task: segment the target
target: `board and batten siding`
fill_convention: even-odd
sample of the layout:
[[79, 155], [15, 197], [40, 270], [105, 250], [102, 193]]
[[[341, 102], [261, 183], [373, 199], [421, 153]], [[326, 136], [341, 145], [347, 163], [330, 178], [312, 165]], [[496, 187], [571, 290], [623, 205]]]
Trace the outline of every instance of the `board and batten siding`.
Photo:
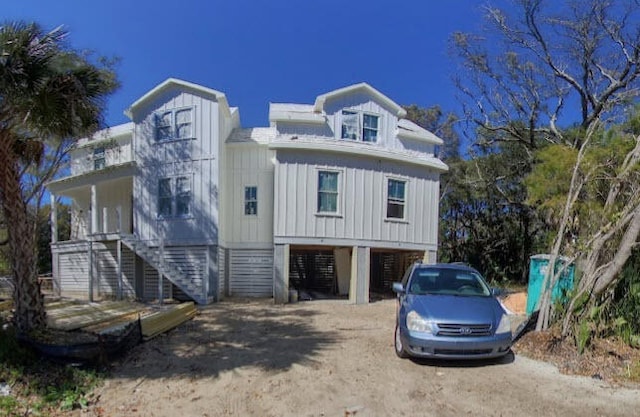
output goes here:
[[[228, 147], [226, 156], [227, 162], [225, 174], [227, 186], [227, 197], [224, 202], [228, 220], [225, 224], [224, 239], [231, 246], [238, 243], [249, 246], [256, 243], [271, 245], [273, 241], [273, 184], [274, 168], [272, 160], [274, 151], [269, 151], [266, 145], [240, 144]], [[249, 186], [257, 186], [257, 215], [245, 215], [245, 189]]]
[[[218, 211], [219, 165], [218, 153], [221, 111], [216, 101], [189, 91], [171, 89], [158, 95], [152, 102], [148, 103], [134, 115], [135, 129], [135, 155], [139, 172], [134, 181], [134, 192], [136, 196], [134, 210], [136, 232], [142, 240], [156, 242], [162, 238], [170, 242], [190, 241], [217, 244], [218, 236]], [[185, 176], [191, 177], [191, 206], [192, 214], [189, 218], [159, 219], [157, 215], [158, 211], [158, 178]], [[185, 108], [192, 108], [192, 139], [155, 141], [155, 114], [159, 112]]]
[[[424, 245], [436, 245], [437, 233], [439, 190], [439, 175], [427, 168], [414, 165], [352, 156], [316, 152], [278, 151], [275, 175], [275, 195], [274, 238], [316, 238], [319, 245], [323, 239], [353, 241], [365, 241], [373, 247], [409, 248]], [[337, 215], [317, 214], [318, 173], [321, 169], [339, 172], [339, 198]], [[405, 220], [386, 219], [387, 183], [389, 178], [406, 181]]]
[[230, 252], [229, 268], [230, 266], [230, 284], [229, 293], [233, 296], [256, 297], [271, 297], [273, 294], [273, 250], [254, 250], [232, 249]]

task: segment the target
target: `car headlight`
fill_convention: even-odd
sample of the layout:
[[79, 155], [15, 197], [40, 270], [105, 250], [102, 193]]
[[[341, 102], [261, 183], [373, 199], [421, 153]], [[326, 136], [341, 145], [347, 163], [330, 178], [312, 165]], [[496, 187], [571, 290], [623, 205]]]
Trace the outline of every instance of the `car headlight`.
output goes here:
[[507, 314], [503, 314], [498, 325], [498, 327], [496, 331], [496, 334], [507, 333], [511, 333], [511, 325], [509, 316]]
[[412, 310], [407, 314], [406, 323], [408, 330], [411, 331], [426, 333], [434, 333], [434, 323], [422, 317], [416, 312]]

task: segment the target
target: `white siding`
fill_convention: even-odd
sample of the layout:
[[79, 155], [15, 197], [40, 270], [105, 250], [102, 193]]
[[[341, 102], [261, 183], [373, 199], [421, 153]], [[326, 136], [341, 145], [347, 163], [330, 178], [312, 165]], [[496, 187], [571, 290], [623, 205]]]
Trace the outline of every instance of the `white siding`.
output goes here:
[[59, 282], [62, 294], [69, 293], [81, 293], [88, 296], [88, 275], [89, 273], [88, 254], [87, 250], [65, 253], [58, 254], [59, 270]]
[[95, 166], [93, 157], [95, 148], [101, 147], [105, 149], [105, 166], [111, 166], [125, 163], [133, 160], [132, 143], [132, 137], [130, 135], [110, 140], [97, 142], [94, 144], [81, 147], [74, 150], [70, 153], [70, 159], [71, 175], [78, 175], [89, 172], [94, 171]]
[[[258, 243], [272, 244], [273, 239], [273, 182], [274, 168], [272, 160], [273, 152], [268, 150], [266, 146], [243, 144], [227, 148], [227, 166], [225, 171], [227, 196], [223, 203], [228, 214], [224, 235], [227, 244], [240, 243], [248, 245]], [[245, 215], [244, 210], [245, 197], [244, 193], [247, 186], [257, 186], [258, 208], [257, 215]]]
[[230, 292], [232, 296], [263, 297], [271, 297], [273, 294], [273, 250], [230, 250]]
[[226, 274], [226, 267], [225, 248], [219, 246], [218, 251], [218, 295], [221, 300], [226, 294], [225, 280]]
[[[275, 177], [275, 215], [274, 238], [317, 238], [317, 244], [337, 244], [336, 239], [348, 242], [361, 241], [375, 247], [408, 248], [418, 245], [435, 245], [437, 241], [439, 175], [427, 169], [412, 165], [328, 154], [290, 151], [278, 153]], [[317, 215], [317, 185], [318, 171], [322, 169], [337, 170], [340, 174], [340, 196], [338, 215]], [[386, 219], [386, 201], [387, 181], [389, 177], [406, 181], [405, 220], [399, 221]]]
[[[134, 192], [136, 199], [134, 210], [136, 232], [141, 239], [148, 241], [157, 241], [162, 237], [168, 242], [192, 242], [216, 244], [218, 239], [218, 205], [217, 192], [219, 185], [219, 163], [218, 154], [220, 110], [217, 102], [190, 92], [179, 91], [174, 88], [159, 95], [133, 116], [136, 123], [135, 134], [136, 160], [139, 172], [134, 181]], [[158, 179], [162, 177], [185, 176], [190, 176], [192, 180], [191, 186], [192, 198], [191, 205], [192, 217], [185, 219], [158, 219], [157, 199]], [[184, 108], [192, 108], [192, 139], [159, 142], [155, 140], [154, 116], [157, 111]]]

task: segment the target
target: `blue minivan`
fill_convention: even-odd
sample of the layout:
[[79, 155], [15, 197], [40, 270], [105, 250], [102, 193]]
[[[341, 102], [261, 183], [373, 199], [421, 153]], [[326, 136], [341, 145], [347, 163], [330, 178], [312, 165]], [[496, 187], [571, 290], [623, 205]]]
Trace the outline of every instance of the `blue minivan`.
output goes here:
[[418, 262], [410, 266], [401, 281], [393, 284], [393, 289], [398, 295], [398, 306], [394, 342], [396, 354], [401, 358], [412, 357], [424, 358], [469, 359], [495, 358], [506, 355], [510, 351], [512, 340], [511, 326], [509, 317], [492, 290], [478, 271], [464, 264], [425, 264]]

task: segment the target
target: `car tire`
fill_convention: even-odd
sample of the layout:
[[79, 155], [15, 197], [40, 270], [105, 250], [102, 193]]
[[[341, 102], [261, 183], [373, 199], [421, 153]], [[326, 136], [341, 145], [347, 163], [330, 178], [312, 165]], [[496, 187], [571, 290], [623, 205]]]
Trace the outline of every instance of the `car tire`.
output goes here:
[[406, 352], [403, 345], [400, 333], [400, 329], [398, 325], [396, 324], [394, 335], [394, 348], [396, 355], [400, 358], [404, 359], [409, 357], [409, 356]]

